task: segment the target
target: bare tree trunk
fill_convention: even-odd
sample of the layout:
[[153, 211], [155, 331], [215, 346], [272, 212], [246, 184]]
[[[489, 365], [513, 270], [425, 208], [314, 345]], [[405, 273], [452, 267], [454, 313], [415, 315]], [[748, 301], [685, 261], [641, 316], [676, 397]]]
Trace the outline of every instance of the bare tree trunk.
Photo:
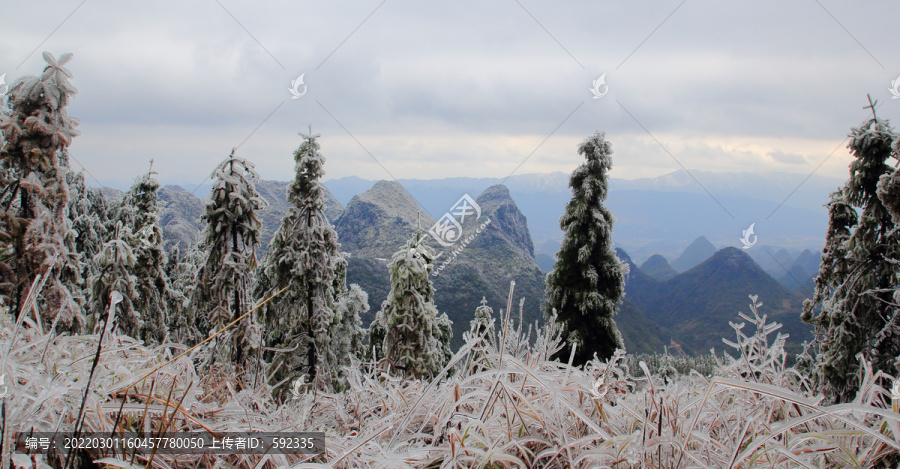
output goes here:
[[307, 350], [308, 372], [310, 379], [309, 383], [315, 383], [315, 379], [317, 374], [317, 351], [316, 340], [313, 321], [313, 287], [312, 282], [307, 282], [307, 329], [310, 342]]

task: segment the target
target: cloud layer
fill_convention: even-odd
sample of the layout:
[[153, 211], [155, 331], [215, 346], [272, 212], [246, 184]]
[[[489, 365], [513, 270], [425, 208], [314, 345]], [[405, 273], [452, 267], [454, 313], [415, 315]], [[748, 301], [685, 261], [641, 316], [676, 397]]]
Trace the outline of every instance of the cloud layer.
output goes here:
[[[862, 5], [833, 2], [608, 2], [464, 1], [449, 3], [399, 1], [219, 2], [141, 3], [54, 1], [6, 5], [2, 15], [11, 19], [0, 33], [0, 70], [8, 79], [42, 70], [40, 50], [75, 53], [71, 66], [79, 92], [69, 112], [83, 121], [71, 154], [99, 180], [127, 182], [144, 170], [152, 157], [163, 181], [200, 183], [233, 146], [269, 179], [288, 179], [293, 171], [292, 153], [299, 143], [297, 133], [311, 125], [321, 137], [329, 178], [356, 175], [369, 178], [503, 177], [511, 173], [569, 171], [579, 163], [576, 144], [597, 129], [606, 131], [615, 148], [614, 177], [651, 177], [684, 167], [713, 171], [783, 171], [809, 173], [822, 163], [818, 174], [845, 177], [849, 157], [841, 144], [849, 129], [866, 118], [866, 93], [879, 100], [879, 117], [900, 116], [900, 100], [892, 100], [888, 88], [900, 72], [892, 26], [900, 8], [895, 2], [875, 1]], [[592, 100], [591, 82], [605, 72], [608, 94]], [[291, 100], [289, 84], [303, 72], [307, 94]]]

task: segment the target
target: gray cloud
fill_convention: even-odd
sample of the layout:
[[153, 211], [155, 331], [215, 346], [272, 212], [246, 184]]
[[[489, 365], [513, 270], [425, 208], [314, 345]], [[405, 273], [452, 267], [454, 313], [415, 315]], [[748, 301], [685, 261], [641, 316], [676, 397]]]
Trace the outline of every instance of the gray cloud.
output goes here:
[[807, 163], [806, 159], [803, 156], [779, 151], [773, 151], [767, 155], [776, 161], [789, 164], [803, 164]]
[[[444, 4], [404, 1], [311, 2], [223, 2], [226, 12], [215, 3], [86, 3], [41, 46], [44, 51], [76, 53], [71, 66], [79, 92], [69, 113], [81, 119], [83, 135], [73, 144], [72, 153], [100, 179], [131, 179], [154, 157], [163, 179], [201, 182], [215, 163], [246, 139], [239, 152], [254, 160], [264, 177], [289, 178], [298, 131], [310, 124], [322, 135], [330, 176], [388, 177], [366, 150], [398, 177], [505, 176], [534, 150], [521, 172], [568, 170], [577, 163], [576, 143], [596, 129], [606, 130], [616, 147], [617, 169], [632, 177], [658, 174], [679, 167], [652, 139], [660, 140], [686, 168], [812, 171], [853, 125], [863, 121], [866, 92], [883, 102], [878, 116], [889, 118], [899, 115], [900, 101], [892, 101], [887, 89], [900, 70], [891, 47], [899, 5], [885, 0], [858, 5], [802, 3], [686, 1], [648, 40], [648, 35], [681, 3], [676, 1], [647, 5], [622, 2], [522, 2], [540, 25], [514, 2], [459, 2]], [[13, 76], [38, 73], [43, 66], [38, 52], [19, 64], [79, 3], [59, 0], [37, 4], [22, 2], [4, 6], [4, 17], [18, 19], [4, 26], [0, 48], [0, 72]], [[601, 73], [607, 73], [609, 95], [594, 101], [587, 89]], [[287, 87], [304, 72], [308, 95], [292, 101]], [[822, 170], [846, 173], [843, 156], [835, 156]], [[745, 148], [724, 146], [729, 139], [768, 142]], [[536, 151], [538, 145], [559, 126], [557, 132]]]

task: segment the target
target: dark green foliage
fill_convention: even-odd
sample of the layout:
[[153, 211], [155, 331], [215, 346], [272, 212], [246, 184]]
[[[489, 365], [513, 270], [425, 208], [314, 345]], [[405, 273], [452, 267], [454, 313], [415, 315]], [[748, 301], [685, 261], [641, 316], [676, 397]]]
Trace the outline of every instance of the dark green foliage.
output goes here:
[[[833, 193], [829, 205], [829, 225], [814, 297], [804, 303], [803, 320], [815, 325], [817, 333], [816, 381], [830, 401], [847, 402], [855, 397], [859, 387], [861, 369], [857, 353], [871, 363], [874, 368], [896, 376], [900, 368], [897, 358], [900, 354], [900, 295], [897, 291], [900, 275], [897, 264], [900, 259], [900, 231], [891, 212], [900, 193], [892, 182], [897, 170], [887, 164], [891, 158], [898, 159], [897, 146], [898, 136], [887, 122], [873, 117], [851, 131], [849, 147], [854, 158], [850, 166], [850, 177], [844, 187]], [[819, 305], [822, 311], [814, 315]]]
[[660, 351], [669, 343], [670, 337], [665, 328], [648, 318], [644, 312], [634, 304], [626, 294], [619, 309], [619, 316], [616, 323], [622, 335], [625, 348], [629, 353], [652, 353]]
[[602, 360], [609, 359], [617, 349], [625, 347], [613, 317], [617, 311], [617, 306], [624, 292], [624, 277], [628, 270], [616, 256], [612, 246], [613, 215], [603, 206], [608, 190], [607, 173], [611, 167], [612, 148], [603, 134], [598, 132], [584, 141], [577, 150], [587, 160], [573, 172], [570, 181], [573, 196], [560, 220], [560, 226], [565, 233], [553, 271], [547, 276], [546, 287], [547, 303], [544, 311], [550, 317], [555, 310], [563, 329], [563, 336], [568, 343], [558, 356], [568, 359], [572, 346], [576, 346], [574, 364], [582, 365], [596, 355]]

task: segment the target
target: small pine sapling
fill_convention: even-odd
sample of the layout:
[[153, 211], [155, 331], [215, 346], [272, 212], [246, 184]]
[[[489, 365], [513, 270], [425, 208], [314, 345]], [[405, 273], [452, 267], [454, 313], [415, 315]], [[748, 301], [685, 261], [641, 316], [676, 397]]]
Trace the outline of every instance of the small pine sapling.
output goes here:
[[433, 300], [434, 289], [429, 275], [433, 268], [434, 252], [428, 245], [424, 235], [418, 230], [403, 248], [394, 253], [389, 268], [391, 276], [391, 289], [387, 299], [383, 302], [379, 318], [385, 331], [382, 348], [383, 354], [394, 366], [408, 376], [425, 379], [433, 376], [445, 365], [451, 355], [449, 344], [452, 334], [452, 323], [445, 314], [439, 315]]

